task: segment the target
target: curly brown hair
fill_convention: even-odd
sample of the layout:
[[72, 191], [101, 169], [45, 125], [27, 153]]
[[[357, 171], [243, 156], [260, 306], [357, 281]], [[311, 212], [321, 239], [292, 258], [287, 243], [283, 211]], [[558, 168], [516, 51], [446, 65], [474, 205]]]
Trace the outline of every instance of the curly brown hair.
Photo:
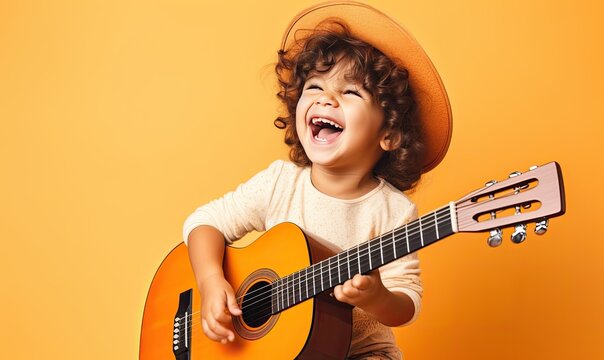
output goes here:
[[420, 124], [416, 116], [416, 104], [413, 98], [408, 79], [408, 70], [397, 65], [394, 61], [372, 46], [353, 37], [347, 25], [339, 19], [328, 19], [322, 23], [308, 35], [296, 40], [292, 48], [278, 51], [278, 62], [275, 67], [280, 89], [277, 96], [284, 105], [286, 114], [275, 119], [274, 123], [277, 128], [285, 130], [285, 142], [290, 148], [289, 158], [298, 166], [309, 166], [311, 162], [304, 150], [296, 132], [296, 107], [307, 78], [317, 72], [321, 73], [329, 72], [338, 60], [349, 66], [351, 80], [357, 81], [372, 94], [373, 101], [383, 109], [384, 117], [383, 130], [389, 132], [394, 145], [390, 151], [386, 151], [374, 167], [373, 172], [375, 176], [383, 178], [401, 191], [412, 189], [420, 179], [422, 171], [420, 159], [423, 148]]

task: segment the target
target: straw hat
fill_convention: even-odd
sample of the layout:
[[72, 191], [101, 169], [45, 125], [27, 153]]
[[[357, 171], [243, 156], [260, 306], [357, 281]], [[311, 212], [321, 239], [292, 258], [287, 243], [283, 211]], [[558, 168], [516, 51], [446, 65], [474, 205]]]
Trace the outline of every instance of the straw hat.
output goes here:
[[288, 50], [295, 42], [296, 31], [313, 29], [322, 21], [328, 18], [336, 18], [342, 20], [350, 29], [353, 36], [373, 46], [398, 63], [409, 71], [409, 80], [418, 108], [418, 113], [422, 126], [425, 145], [425, 150], [422, 162], [422, 172], [427, 172], [437, 166], [444, 157], [450, 144], [452, 129], [452, 117], [449, 101], [443, 84], [434, 66], [420, 45], [411, 34], [395, 21], [380, 11], [366, 4], [353, 1], [331, 1], [316, 5], [303, 11], [295, 17], [287, 28], [282, 40], [281, 49]]

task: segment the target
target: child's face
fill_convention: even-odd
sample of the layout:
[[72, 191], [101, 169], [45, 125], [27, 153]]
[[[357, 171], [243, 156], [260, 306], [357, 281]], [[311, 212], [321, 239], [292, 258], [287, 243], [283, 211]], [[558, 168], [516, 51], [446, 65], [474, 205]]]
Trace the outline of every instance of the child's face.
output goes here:
[[382, 108], [374, 102], [371, 94], [358, 83], [346, 78], [347, 66], [339, 63], [326, 73], [318, 73], [308, 78], [304, 86], [302, 94], [298, 102], [296, 112], [296, 128], [298, 136], [307, 155], [314, 165], [320, 165], [348, 171], [371, 171], [385, 149], [383, 125], [384, 117]]

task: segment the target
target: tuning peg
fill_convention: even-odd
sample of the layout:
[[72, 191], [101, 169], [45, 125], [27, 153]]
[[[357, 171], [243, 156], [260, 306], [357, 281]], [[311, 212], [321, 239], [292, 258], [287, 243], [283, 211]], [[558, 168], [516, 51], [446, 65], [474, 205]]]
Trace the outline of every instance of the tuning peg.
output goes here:
[[529, 170], [531, 171], [534, 170], [535, 170], [539, 167], [537, 165], [534, 165], [530, 166]]
[[514, 231], [511, 236], [511, 238], [512, 242], [518, 244], [523, 242], [526, 238], [527, 237], [526, 226], [525, 224], [517, 224], [514, 229]]
[[497, 228], [492, 230], [491, 229], [489, 236], [487, 240], [488, 245], [491, 247], [496, 247], [500, 245], [501, 245], [503, 238], [501, 229]]
[[535, 234], [540, 235], [542, 235], [547, 231], [548, 227], [548, 219], [544, 218], [542, 220], [537, 222], [535, 225], [535, 231], [534, 229]]
[[[514, 231], [511, 236], [512, 242], [518, 244], [522, 242], [526, 239], [527, 234], [526, 233], [526, 224], [517, 224], [514, 229]], [[515, 187], [515, 194], [519, 193], [521, 189], [525, 188], [529, 185], [526, 184], [522, 186]], [[521, 172], [517, 171], [513, 172], [509, 174], [510, 179], [511, 178], [521, 175]], [[515, 206], [515, 215], [519, 215], [521, 212], [521, 206]]]
[[[502, 233], [501, 229], [497, 228], [492, 230], [491, 229], [489, 236], [487, 240], [488, 245], [491, 247], [496, 247], [502, 244]], [[484, 186], [489, 187], [497, 183], [497, 181], [495, 180], [489, 180]], [[496, 212], [492, 210], [490, 214], [492, 220], [496, 218]], [[492, 200], [495, 196], [491, 193], [488, 198]]]

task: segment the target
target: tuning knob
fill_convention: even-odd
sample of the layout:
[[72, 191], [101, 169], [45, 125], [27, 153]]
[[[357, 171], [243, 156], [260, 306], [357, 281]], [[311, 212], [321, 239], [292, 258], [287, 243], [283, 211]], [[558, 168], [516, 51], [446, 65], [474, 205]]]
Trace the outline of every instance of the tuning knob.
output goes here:
[[[521, 243], [525, 240], [527, 236], [526, 231], [526, 224], [517, 224], [514, 229], [514, 231], [511, 236], [512, 242], [517, 244]], [[521, 175], [521, 172], [517, 171], [513, 172], [509, 174], [510, 179], [511, 178]], [[519, 215], [521, 212], [521, 206], [515, 206], [515, 215]], [[524, 186], [515, 187], [515, 194], [518, 194], [523, 187]]]
[[538, 235], [542, 235], [547, 231], [548, 227], [548, 219], [544, 218], [536, 223], [534, 232]]
[[[488, 245], [491, 247], [496, 247], [500, 245], [501, 245], [503, 237], [502, 238], [502, 233], [501, 229], [497, 228], [491, 230], [489, 236], [487, 240]], [[495, 180], [489, 180], [484, 186], [489, 187], [493, 185], [498, 181]], [[492, 211], [490, 214], [492, 220], [496, 218], [496, 212]], [[492, 200], [495, 196], [491, 193], [488, 198]]]
[[496, 247], [500, 245], [501, 245], [503, 238], [501, 229], [497, 228], [492, 230], [491, 229], [489, 236], [487, 240], [488, 245], [491, 247]]
[[514, 229], [514, 231], [511, 236], [511, 238], [512, 242], [518, 244], [523, 242], [526, 238], [527, 237], [526, 226], [525, 224], [517, 224]]

